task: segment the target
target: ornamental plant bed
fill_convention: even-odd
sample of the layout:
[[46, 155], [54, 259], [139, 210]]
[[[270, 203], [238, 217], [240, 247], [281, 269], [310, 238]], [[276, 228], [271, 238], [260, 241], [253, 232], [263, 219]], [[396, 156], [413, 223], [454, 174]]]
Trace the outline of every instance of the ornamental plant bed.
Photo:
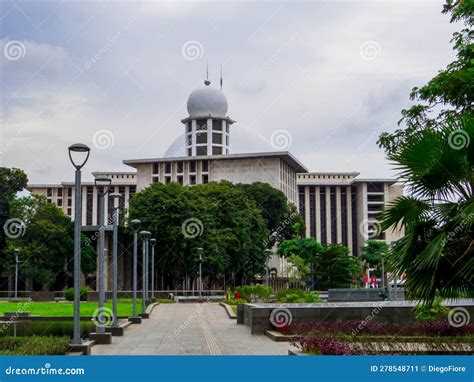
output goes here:
[[470, 337], [474, 334], [474, 325], [471, 324], [458, 327], [451, 326], [447, 320], [443, 320], [434, 322], [430, 321], [408, 326], [403, 326], [391, 323], [382, 323], [371, 321], [350, 320], [349, 321], [333, 323], [323, 322], [306, 322], [288, 325], [277, 329], [283, 334], [289, 335], [293, 334], [302, 335], [322, 333], [343, 334], [355, 336], [404, 336], [408, 337], [415, 336], [455, 337], [459, 336]]
[[0, 337], [0, 355], [64, 355], [68, 351], [70, 339], [67, 337], [43, 336], [21, 337], [10, 337]]

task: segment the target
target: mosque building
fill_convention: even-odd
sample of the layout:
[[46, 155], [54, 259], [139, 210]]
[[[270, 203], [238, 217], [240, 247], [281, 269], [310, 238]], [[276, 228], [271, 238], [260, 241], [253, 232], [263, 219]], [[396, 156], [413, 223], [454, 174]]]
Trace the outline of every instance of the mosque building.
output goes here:
[[[176, 182], [187, 186], [225, 180], [234, 183], [265, 182], [282, 191], [291, 203], [296, 205], [305, 222], [307, 237], [313, 237], [322, 243], [340, 243], [346, 245], [354, 255], [358, 255], [362, 246], [367, 239], [377, 239], [391, 242], [399, 238], [400, 232], [389, 231], [383, 232], [379, 229], [378, 216], [385, 206], [403, 193], [403, 187], [392, 179], [361, 179], [358, 172], [311, 172], [289, 151], [277, 151], [254, 153], [230, 153], [231, 132], [236, 122], [228, 116], [228, 102], [223, 92], [206, 80], [203, 86], [196, 89], [190, 94], [187, 103], [188, 116], [181, 120], [185, 134], [176, 155], [154, 158], [138, 158], [126, 159], [122, 162], [132, 168], [130, 172], [93, 172], [94, 177], [106, 175], [112, 179], [110, 192], [118, 192], [124, 196], [120, 201], [119, 209], [123, 212], [128, 209], [130, 197], [153, 183], [163, 183]], [[59, 184], [30, 184], [26, 187], [31, 193], [45, 196], [49, 202], [55, 204], [74, 220], [74, 182], [63, 182]], [[82, 182], [82, 219], [83, 231], [98, 231], [98, 194], [93, 182]], [[119, 255], [119, 288], [129, 290], [131, 285], [131, 256]], [[105, 221], [109, 222], [112, 215], [112, 199], [105, 197]], [[274, 265], [281, 274], [285, 265], [281, 260], [273, 259]], [[108, 238], [105, 247], [111, 247]]]

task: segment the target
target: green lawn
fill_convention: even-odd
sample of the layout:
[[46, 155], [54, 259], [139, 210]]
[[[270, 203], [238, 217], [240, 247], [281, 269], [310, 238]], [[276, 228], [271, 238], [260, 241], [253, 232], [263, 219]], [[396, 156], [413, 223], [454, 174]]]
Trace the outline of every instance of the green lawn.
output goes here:
[[[2, 315], [6, 312], [19, 312], [24, 311], [31, 312], [32, 315], [53, 316], [73, 316], [73, 302], [24, 302], [0, 302], [0, 315]], [[129, 316], [132, 314], [133, 304], [132, 299], [119, 299], [117, 307], [119, 317], [120, 316]], [[81, 316], [92, 316], [97, 308], [98, 306], [97, 302], [81, 302]], [[141, 300], [137, 300], [137, 310], [139, 314], [141, 311]], [[108, 308], [112, 309], [112, 304], [110, 300], [104, 305]]]

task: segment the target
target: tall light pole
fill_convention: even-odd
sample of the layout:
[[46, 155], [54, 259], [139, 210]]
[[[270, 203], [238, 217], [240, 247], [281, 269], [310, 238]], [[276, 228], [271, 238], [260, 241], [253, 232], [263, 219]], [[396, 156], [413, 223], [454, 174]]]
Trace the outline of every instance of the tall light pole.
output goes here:
[[[108, 193], [111, 183], [111, 179], [105, 176], [100, 176], [95, 178], [95, 184], [99, 198], [98, 212], [99, 238], [99, 265], [98, 269], [99, 275], [99, 294], [98, 305], [99, 315], [103, 314], [105, 299], [105, 229], [106, 229], [104, 221], [104, 196]], [[105, 334], [105, 326], [99, 319], [97, 334]]]
[[131, 223], [131, 227], [134, 234], [133, 255], [133, 318], [137, 318], [137, 262], [138, 232], [140, 228], [141, 221], [137, 219], [133, 219], [130, 223]]
[[155, 266], [154, 257], [155, 251], [154, 249], [157, 242], [158, 241], [154, 238], [153, 237], [150, 241], [151, 247], [152, 247], [151, 266], [151, 298], [153, 299], [155, 296], [154, 289], [155, 291]]
[[199, 256], [199, 297], [201, 300], [202, 296], [202, 260], [203, 262], [202, 257], [203, 248], [200, 247], [196, 250], [198, 250]]
[[146, 247], [151, 234], [149, 231], [140, 231], [140, 237], [142, 241], [142, 314], [146, 313], [146, 281], [147, 274], [146, 251]]
[[14, 298], [17, 299], [18, 297], [18, 276], [19, 258], [19, 249], [14, 249], [15, 257], [15, 294]]
[[[75, 198], [74, 231], [74, 271], [73, 275], [74, 293], [74, 305], [73, 328], [73, 335], [72, 344], [77, 345], [81, 344], [80, 331], [80, 297], [81, 275], [81, 240], [82, 207], [81, 203], [82, 199], [81, 194], [81, 169], [87, 161], [90, 153], [90, 149], [86, 144], [77, 143], [69, 146], [68, 151], [69, 157], [71, 162], [75, 168]], [[81, 162], [77, 160], [82, 158]]]
[[121, 193], [115, 192], [109, 194], [112, 200], [113, 206], [113, 240], [112, 263], [112, 306], [113, 316], [112, 327], [118, 327], [117, 302], [117, 286], [118, 282], [117, 277], [118, 270], [117, 269], [118, 247], [118, 233], [119, 211], [119, 202], [122, 197]]

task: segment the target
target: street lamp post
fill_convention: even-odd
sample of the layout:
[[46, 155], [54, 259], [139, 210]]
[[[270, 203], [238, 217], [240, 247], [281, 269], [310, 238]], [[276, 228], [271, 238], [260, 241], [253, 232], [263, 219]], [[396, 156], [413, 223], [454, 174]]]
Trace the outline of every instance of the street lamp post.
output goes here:
[[383, 253], [381, 253], [381, 268], [382, 274], [381, 278], [382, 288], [382, 298], [384, 301], [387, 297], [385, 283], [385, 275], [384, 260], [385, 254]]
[[140, 228], [141, 221], [137, 219], [130, 221], [132, 230], [134, 234], [133, 255], [133, 318], [137, 318], [137, 262], [138, 232]]
[[117, 286], [118, 282], [117, 277], [118, 270], [117, 269], [118, 247], [118, 233], [119, 211], [119, 202], [122, 197], [121, 193], [115, 192], [108, 194], [112, 198], [113, 208], [113, 240], [112, 263], [112, 306], [113, 316], [112, 327], [118, 327], [117, 302]]
[[155, 251], [154, 249], [157, 242], [158, 241], [154, 238], [153, 237], [150, 241], [151, 247], [152, 247], [151, 266], [151, 298], [154, 299], [155, 295], [154, 291], [155, 289], [155, 264], [154, 259]]
[[[111, 179], [105, 176], [100, 176], [95, 178], [95, 184], [99, 198], [98, 212], [99, 238], [99, 265], [98, 269], [99, 275], [99, 290], [98, 307], [99, 315], [102, 316], [103, 314], [105, 299], [105, 234], [104, 211], [104, 196], [108, 193], [111, 183]], [[101, 334], [105, 334], [105, 325], [99, 319], [97, 333]]]
[[[82, 208], [81, 203], [82, 199], [81, 194], [81, 169], [88, 160], [90, 152], [90, 148], [84, 144], [77, 143], [69, 146], [68, 151], [69, 157], [72, 164], [75, 168], [75, 203], [74, 226], [74, 271], [73, 275], [74, 293], [74, 305], [73, 328], [73, 333], [72, 344], [77, 345], [81, 343], [80, 332], [80, 297], [81, 275], [81, 232]], [[77, 160], [82, 158], [81, 162]]]
[[202, 261], [202, 256], [203, 248], [199, 247], [198, 249], [199, 255], [199, 297], [201, 300], [202, 296]]
[[147, 274], [146, 251], [146, 247], [151, 234], [149, 231], [140, 231], [140, 237], [142, 241], [142, 314], [146, 314], [146, 280]]
[[19, 249], [16, 249], [14, 250], [15, 254], [15, 294], [14, 298], [17, 299], [18, 297], [18, 276], [19, 258]]

